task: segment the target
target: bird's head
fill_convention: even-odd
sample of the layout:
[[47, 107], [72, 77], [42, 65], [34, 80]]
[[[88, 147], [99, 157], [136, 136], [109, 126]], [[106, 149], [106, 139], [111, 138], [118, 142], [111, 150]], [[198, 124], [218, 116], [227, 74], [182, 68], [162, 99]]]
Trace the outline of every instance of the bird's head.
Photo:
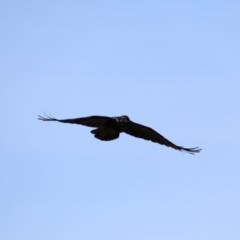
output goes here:
[[130, 120], [128, 116], [124, 115], [120, 117], [122, 119], [119, 121], [124, 122], [129, 122]]

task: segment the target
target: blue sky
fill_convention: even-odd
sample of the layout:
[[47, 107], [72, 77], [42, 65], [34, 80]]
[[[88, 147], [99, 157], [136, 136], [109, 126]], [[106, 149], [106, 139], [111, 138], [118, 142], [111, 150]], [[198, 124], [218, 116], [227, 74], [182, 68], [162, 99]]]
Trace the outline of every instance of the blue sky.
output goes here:
[[[240, 209], [240, 150], [239, 146], [240, 64], [240, 1], [143, 1], [6, 1], [0, 3], [0, 77], [1, 81], [0, 96], [1, 117], [0, 204], [0, 239], [9, 240], [45, 239], [126, 240], [162, 239], [167, 240], [212, 240], [239, 239]], [[109, 142], [97, 141], [90, 132], [91, 128], [81, 126], [37, 121], [37, 115], [44, 112], [58, 118], [70, 118], [94, 115], [117, 116], [126, 114], [134, 121], [152, 127], [174, 143], [187, 147], [200, 146], [204, 151], [194, 156], [182, 153], [166, 147], [122, 134], [118, 140]]]

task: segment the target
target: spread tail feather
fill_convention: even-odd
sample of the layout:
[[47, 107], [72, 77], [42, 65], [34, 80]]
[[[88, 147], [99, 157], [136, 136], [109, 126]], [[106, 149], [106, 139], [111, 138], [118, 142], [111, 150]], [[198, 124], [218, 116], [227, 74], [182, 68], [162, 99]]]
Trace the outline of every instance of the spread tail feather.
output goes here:
[[110, 141], [118, 138], [119, 137], [119, 133], [109, 130], [111, 129], [102, 128], [104, 127], [96, 129], [95, 129], [91, 131], [92, 135], [93, 133], [95, 137], [96, 138], [103, 141]]

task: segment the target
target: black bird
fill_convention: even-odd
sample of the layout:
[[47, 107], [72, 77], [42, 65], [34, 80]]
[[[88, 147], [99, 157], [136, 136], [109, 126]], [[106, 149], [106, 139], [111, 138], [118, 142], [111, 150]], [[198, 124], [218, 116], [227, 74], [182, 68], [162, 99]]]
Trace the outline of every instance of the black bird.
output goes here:
[[197, 147], [193, 148], [186, 148], [176, 145], [165, 138], [157, 132], [151, 128], [141, 125], [130, 120], [128, 116], [124, 115], [123, 116], [117, 117], [95, 116], [86, 117], [60, 120], [52, 117], [46, 116], [47, 117], [38, 116], [38, 119], [44, 121], [56, 121], [64, 123], [78, 124], [90, 127], [94, 127], [95, 129], [90, 132], [98, 139], [104, 141], [110, 141], [118, 138], [120, 133], [124, 132], [130, 135], [135, 137], [140, 138], [164, 145], [168, 147], [172, 147], [174, 149], [187, 152], [191, 154], [199, 153], [202, 150]]

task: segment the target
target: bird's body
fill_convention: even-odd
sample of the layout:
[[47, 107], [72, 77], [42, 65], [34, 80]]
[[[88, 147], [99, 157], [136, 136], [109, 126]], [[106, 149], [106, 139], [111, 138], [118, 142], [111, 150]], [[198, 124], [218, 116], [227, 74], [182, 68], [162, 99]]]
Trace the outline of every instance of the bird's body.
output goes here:
[[198, 148], [185, 148], [174, 144], [168, 140], [151, 128], [147, 127], [131, 121], [128, 116], [124, 115], [123, 116], [117, 117], [94, 116], [79, 118], [69, 119], [65, 119], [61, 120], [51, 117], [46, 116], [46, 117], [39, 116], [38, 120], [47, 121], [56, 121], [64, 123], [78, 124], [83, 125], [90, 127], [94, 127], [96, 128], [90, 132], [98, 139], [104, 141], [110, 141], [118, 138], [121, 132], [123, 132], [138, 138], [140, 138], [164, 145], [168, 147], [171, 147], [177, 150], [187, 152], [191, 154], [197, 153], [202, 150]]

